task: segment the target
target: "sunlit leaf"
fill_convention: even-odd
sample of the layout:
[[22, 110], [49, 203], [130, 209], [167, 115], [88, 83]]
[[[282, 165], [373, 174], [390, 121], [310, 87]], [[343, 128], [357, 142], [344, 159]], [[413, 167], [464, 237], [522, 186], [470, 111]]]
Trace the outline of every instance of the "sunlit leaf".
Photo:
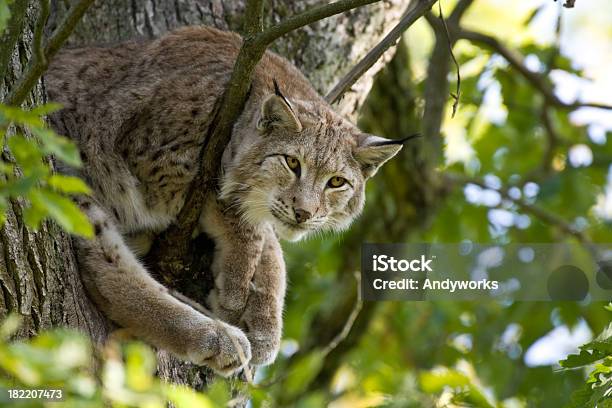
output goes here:
[[212, 408], [221, 407], [222, 405], [215, 404], [206, 396], [202, 394], [194, 392], [193, 390], [187, 387], [183, 386], [167, 384], [163, 386], [165, 394], [166, 394], [171, 402], [178, 408]]
[[303, 356], [290, 367], [285, 383], [284, 389], [287, 395], [290, 396], [295, 395], [303, 391], [319, 372], [323, 364], [325, 355], [318, 349]]
[[85, 215], [80, 210], [73, 201], [52, 191], [41, 189], [32, 192], [30, 198], [34, 204], [44, 208], [53, 219], [63, 228], [68, 232], [87, 237], [93, 237], [93, 228]]
[[0, 35], [2, 35], [3, 34], [8, 22], [10, 18], [10, 10], [9, 6], [12, 2], [14, 0], [0, 0]]
[[71, 166], [76, 167], [80, 167], [82, 164], [77, 146], [70, 140], [64, 137], [56, 135], [52, 130], [44, 128], [33, 128], [32, 130], [34, 134], [40, 138], [44, 153], [55, 155], [58, 159]]
[[92, 191], [83, 180], [77, 177], [72, 176], [68, 176], [57, 174], [53, 174], [46, 182], [53, 188], [64, 193], [75, 194], [88, 194]]

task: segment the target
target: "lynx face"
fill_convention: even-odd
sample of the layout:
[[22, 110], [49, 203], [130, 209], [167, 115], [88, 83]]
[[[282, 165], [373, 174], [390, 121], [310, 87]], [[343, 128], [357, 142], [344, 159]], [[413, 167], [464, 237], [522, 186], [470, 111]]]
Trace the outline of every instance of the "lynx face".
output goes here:
[[380, 165], [395, 155], [401, 148], [401, 144], [375, 136], [364, 134], [355, 127], [326, 107], [317, 108], [313, 103], [297, 101], [290, 102], [279, 93], [277, 88], [277, 93], [270, 96], [264, 101], [256, 128], [252, 130], [258, 134], [254, 143], [237, 155], [223, 180], [221, 198], [231, 200], [240, 210], [244, 221], [255, 225], [270, 221], [280, 238], [296, 241], [311, 233], [329, 230], [339, 231], [347, 228], [360, 213], [364, 204], [364, 189], [366, 180], [374, 174]]

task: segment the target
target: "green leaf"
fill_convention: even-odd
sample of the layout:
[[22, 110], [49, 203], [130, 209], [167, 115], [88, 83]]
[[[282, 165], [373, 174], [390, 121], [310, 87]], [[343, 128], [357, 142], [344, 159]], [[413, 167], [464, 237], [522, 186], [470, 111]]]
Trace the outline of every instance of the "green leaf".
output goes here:
[[564, 368], [576, 368], [585, 366], [591, 364], [604, 358], [606, 354], [596, 351], [589, 352], [588, 350], [582, 349], [578, 355], [570, 355], [565, 359], [560, 361], [559, 364]]
[[454, 388], [467, 386], [470, 382], [467, 376], [455, 370], [445, 369], [435, 369], [421, 374], [420, 379], [421, 386], [425, 392], [434, 394], [442, 391], [446, 386]]
[[37, 230], [43, 220], [47, 215], [47, 211], [39, 205], [32, 204], [24, 210], [24, 220], [29, 227], [35, 230]]
[[77, 177], [54, 174], [47, 180], [48, 184], [56, 190], [66, 193], [71, 194], [90, 194], [91, 190], [83, 180]]
[[24, 110], [18, 107], [9, 106], [0, 104], [0, 123], [8, 123], [13, 122], [22, 126], [31, 127], [44, 128], [45, 123], [40, 116], [30, 111]]
[[436, 394], [440, 393], [447, 387], [460, 390], [456, 393], [454, 398], [456, 402], [466, 402], [478, 407], [493, 408], [478, 386], [474, 385], [468, 376], [457, 370], [445, 368], [435, 369], [421, 374], [420, 379], [421, 386], [424, 391], [431, 394]]
[[27, 196], [33, 188], [37, 185], [38, 177], [23, 177], [11, 180], [5, 184], [0, 184], [0, 195], [7, 197]]
[[5, 197], [0, 196], [0, 227], [5, 224], [6, 219], [7, 201]]
[[77, 146], [70, 140], [56, 134], [52, 130], [44, 128], [32, 128], [33, 133], [40, 138], [44, 153], [48, 154], [52, 154], [56, 156], [56, 158], [73, 167], [80, 167], [82, 164], [79, 152]]
[[560, 361], [560, 365], [565, 368], [576, 368], [591, 364], [608, 356], [612, 355], [612, 323], [610, 323], [598, 336], [595, 340], [580, 346], [580, 353], [577, 355], [570, 355], [564, 360]]
[[127, 343], [125, 350], [126, 370], [126, 381], [129, 387], [134, 390], [139, 392], [143, 392], [151, 389], [153, 385], [153, 375], [155, 367], [155, 356], [149, 347], [142, 343], [136, 342]]
[[32, 191], [30, 198], [33, 204], [43, 207], [54, 220], [63, 228], [68, 232], [83, 236], [88, 238], [93, 236], [93, 228], [86, 216], [80, 210], [71, 200], [56, 193], [45, 189]]
[[30, 169], [41, 165], [43, 155], [37, 143], [24, 137], [19, 135], [16, 135], [9, 138], [8, 145], [15, 159], [25, 173]]
[[170, 401], [178, 408], [211, 408], [220, 407], [220, 405], [215, 404], [206, 396], [200, 393], [197, 393], [188, 387], [180, 385], [164, 384], [162, 386], [165, 393]]
[[4, 320], [0, 326], [0, 340], [6, 340], [11, 336], [17, 331], [21, 324], [21, 316], [15, 313], [10, 313]]
[[0, 35], [3, 35], [6, 27], [11, 15], [9, 6], [12, 1], [13, 0], [0, 0]]
[[40, 117], [41, 116], [45, 116], [49, 114], [57, 111], [61, 109], [62, 105], [58, 103], [52, 102], [37, 106], [33, 108], [29, 111], [30, 113]]
[[285, 391], [288, 396], [293, 396], [298, 394], [306, 388], [319, 372], [323, 364], [325, 355], [321, 350], [315, 350], [302, 357], [294, 364], [289, 369], [289, 373], [285, 381]]
[[593, 394], [593, 389], [587, 384], [586, 384], [577, 390], [572, 393], [569, 404], [564, 407], [566, 408], [582, 408], [586, 407]]
[[0, 173], [6, 174], [9, 175], [13, 175], [15, 170], [13, 164], [2, 161], [0, 161]]

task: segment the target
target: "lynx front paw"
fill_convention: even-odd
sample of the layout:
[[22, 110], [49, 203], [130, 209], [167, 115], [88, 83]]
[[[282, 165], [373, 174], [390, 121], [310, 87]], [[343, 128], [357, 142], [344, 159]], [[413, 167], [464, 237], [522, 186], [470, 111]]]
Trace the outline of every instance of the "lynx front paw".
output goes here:
[[189, 359], [194, 363], [208, 366], [223, 376], [229, 376], [237, 372], [250, 362], [252, 356], [251, 351], [251, 346], [245, 334], [238, 328], [219, 321], [216, 321], [211, 324], [213, 328], [208, 328], [199, 335], [199, 339], [194, 350], [188, 351]]
[[248, 338], [251, 345], [252, 356], [251, 363], [257, 365], [268, 365], [273, 363], [278, 354], [280, 346], [280, 335], [270, 334], [272, 333], [266, 333], [259, 331], [247, 332]]

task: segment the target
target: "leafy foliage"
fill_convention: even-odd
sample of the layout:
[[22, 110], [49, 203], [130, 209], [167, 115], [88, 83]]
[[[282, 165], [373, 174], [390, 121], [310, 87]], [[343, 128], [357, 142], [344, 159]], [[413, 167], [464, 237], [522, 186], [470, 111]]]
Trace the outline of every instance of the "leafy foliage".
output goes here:
[[[44, 218], [50, 217], [68, 232], [87, 237], [93, 236], [92, 227], [85, 216], [68, 196], [78, 194], [90, 194], [90, 189], [81, 179], [71, 176], [56, 174], [52, 170], [50, 161], [47, 156], [52, 155], [66, 164], [75, 167], [81, 166], [80, 156], [76, 145], [67, 139], [56, 134], [46, 126], [42, 117], [58, 109], [58, 104], [47, 104], [28, 110], [2, 105], [0, 105], [0, 137], [7, 142], [0, 166], [2, 177], [0, 181], [0, 221], [4, 223], [4, 214], [10, 199], [25, 199], [29, 204], [24, 214], [24, 219], [30, 227], [37, 228]], [[27, 132], [31, 137], [26, 136]]]
[[[22, 216], [29, 227], [36, 229], [45, 218], [51, 218], [68, 232], [87, 237], [93, 236], [93, 229], [86, 217], [68, 196], [79, 194], [90, 194], [90, 189], [82, 180], [76, 177], [54, 174], [49, 156], [51, 155], [69, 166], [80, 167], [82, 163], [76, 145], [68, 139], [58, 135], [46, 126], [43, 117], [61, 108], [58, 104], [49, 103], [29, 109], [0, 104], [0, 138], [3, 142], [3, 151], [0, 160], [0, 225], [5, 222], [5, 213], [11, 200], [23, 199], [29, 204]], [[0, 34], [3, 34], [10, 19], [10, 1], [1, 0], [0, 5]]]
[[[595, 340], [580, 346], [580, 353], [577, 355], [570, 355], [559, 364], [566, 369], [585, 368], [593, 366], [584, 386], [572, 394], [568, 408], [579, 408], [587, 406], [598, 406], [607, 407], [612, 406], [612, 322]], [[607, 306], [609, 310], [611, 305]]]
[[48, 406], [43, 400], [12, 400], [8, 398], [8, 389], [62, 389], [62, 402], [54, 402], [52, 406], [75, 407], [129, 407], [164, 408], [170, 401], [176, 408], [211, 408], [225, 406], [229, 400], [227, 385], [222, 382], [215, 383], [206, 396], [187, 387], [165, 383], [155, 376], [156, 360], [153, 351], [142, 343], [111, 340], [101, 350], [94, 347], [86, 336], [77, 332], [61, 329], [44, 332], [29, 340], [23, 341], [8, 341], [9, 337], [18, 329], [19, 319], [13, 314], [0, 326], [0, 405], [4, 407], [37, 407]]

